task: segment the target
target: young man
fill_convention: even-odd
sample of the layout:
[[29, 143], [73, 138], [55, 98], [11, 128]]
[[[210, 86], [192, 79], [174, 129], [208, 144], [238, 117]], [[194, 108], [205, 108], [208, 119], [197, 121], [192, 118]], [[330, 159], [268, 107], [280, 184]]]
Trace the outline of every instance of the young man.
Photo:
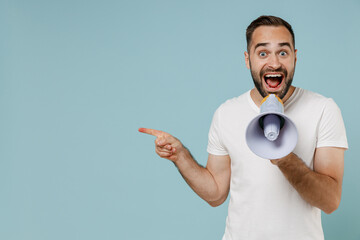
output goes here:
[[[224, 203], [230, 190], [230, 200], [225, 232], [223, 240], [248, 239], [293, 239], [324, 239], [321, 223], [321, 210], [328, 214], [337, 209], [340, 203], [344, 163], [344, 152], [347, 147], [346, 134], [340, 110], [333, 100], [291, 85], [296, 65], [297, 55], [293, 30], [287, 22], [280, 18], [272, 16], [261, 16], [250, 24], [246, 33], [247, 39], [246, 66], [250, 69], [255, 88], [236, 98], [230, 99], [219, 107], [215, 113], [209, 133], [208, 151], [209, 155], [206, 168], [198, 165], [189, 152], [178, 139], [162, 131], [142, 128], [138, 131], [156, 136], [155, 149], [159, 156], [173, 161], [188, 184], [198, 195], [214, 207]], [[248, 124], [259, 112], [260, 102], [270, 93], [275, 93], [284, 103], [285, 113], [295, 122], [299, 135], [298, 142], [294, 151], [284, 158], [265, 160], [252, 153], [245, 142], [245, 131]]]

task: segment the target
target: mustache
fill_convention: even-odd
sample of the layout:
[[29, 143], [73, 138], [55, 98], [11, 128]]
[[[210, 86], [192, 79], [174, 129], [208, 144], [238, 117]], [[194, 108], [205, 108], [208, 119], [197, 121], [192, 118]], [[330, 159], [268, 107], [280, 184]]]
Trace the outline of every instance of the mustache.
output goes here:
[[260, 72], [260, 76], [263, 77], [266, 73], [279, 72], [283, 73], [285, 77], [286, 77], [288, 73], [286, 69], [282, 67], [280, 67], [276, 69], [272, 69], [266, 68], [261, 70]]

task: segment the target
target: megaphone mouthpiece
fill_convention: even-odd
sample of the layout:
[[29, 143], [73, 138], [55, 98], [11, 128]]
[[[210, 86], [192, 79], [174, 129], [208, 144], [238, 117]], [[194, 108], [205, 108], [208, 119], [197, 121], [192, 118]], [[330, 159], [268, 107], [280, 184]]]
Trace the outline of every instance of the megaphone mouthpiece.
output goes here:
[[270, 115], [266, 115], [263, 120], [264, 132], [265, 137], [270, 141], [275, 141], [278, 137], [280, 130], [280, 119], [277, 115], [273, 114], [268, 114]]

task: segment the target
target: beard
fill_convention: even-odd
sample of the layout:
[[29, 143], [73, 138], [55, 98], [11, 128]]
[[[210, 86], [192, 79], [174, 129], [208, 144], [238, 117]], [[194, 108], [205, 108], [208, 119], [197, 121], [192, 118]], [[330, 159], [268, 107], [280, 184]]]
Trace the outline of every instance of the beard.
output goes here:
[[[260, 94], [263, 98], [272, 93], [276, 94], [282, 100], [287, 93], [292, 83], [295, 70], [295, 67], [289, 75], [287, 70], [281, 66], [280, 68], [276, 69], [272, 69], [266, 68], [261, 70], [259, 74], [252, 69], [251, 66], [251, 62], [250, 65], [250, 69], [254, 84], [256, 88]], [[281, 81], [285, 81], [283, 89], [279, 92], [268, 92], [263, 85], [263, 81], [262, 80], [265, 74], [271, 72], [280, 72], [284, 74], [284, 79]]]

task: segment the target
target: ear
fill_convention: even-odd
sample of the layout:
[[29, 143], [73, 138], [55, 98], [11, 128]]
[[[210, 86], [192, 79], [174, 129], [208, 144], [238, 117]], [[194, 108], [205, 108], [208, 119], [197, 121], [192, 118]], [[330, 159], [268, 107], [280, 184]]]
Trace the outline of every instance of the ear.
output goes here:
[[295, 64], [296, 66], [297, 58], [297, 49], [295, 49]]
[[245, 58], [245, 62], [248, 69], [250, 69], [250, 62], [249, 55], [246, 51], [244, 52]]

